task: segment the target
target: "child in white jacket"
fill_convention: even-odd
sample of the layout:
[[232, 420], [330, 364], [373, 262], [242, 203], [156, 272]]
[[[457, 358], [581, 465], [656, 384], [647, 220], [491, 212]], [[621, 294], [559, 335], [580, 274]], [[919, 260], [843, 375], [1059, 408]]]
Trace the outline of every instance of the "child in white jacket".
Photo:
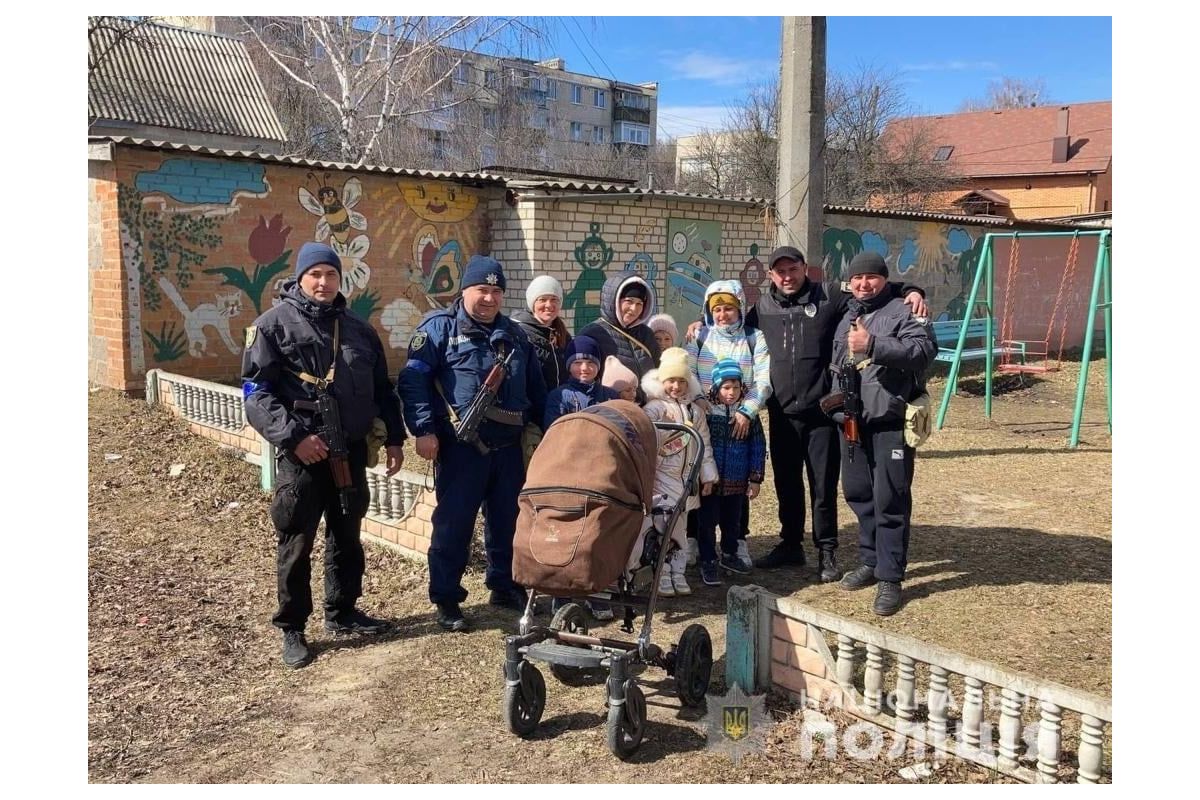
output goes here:
[[[697, 454], [693, 439], [685, 434], [669, 431], [658, 431], [659, 447], [653, 494], [666, 496], [668, 504], [673, 505], [686, 495], [686, 512], [698, 508], [700, 504], [699, 496], [709, 494], [718, 479], [717, 467], [713, 459], [705, 410], [691, 401], [700, 395], [700, 385], [688, 367], [687, 352], [680, 348], [669, 348], [661, 354], [660, 366], [647, 372], [642, 379], [641, 385], [647, 399], [644, 409], [652, 421], [684, 424], [697, 430], [704, 444], [704, 453], [699, 476], [701, 487], [687, 487], [685, 482]], [[681, 514], [669, 536], [680, 548], [669, 558], [669, 569], [665, 569], [660, 577], [659, 594], [663, 596], [686, 595], [692, 592], [683, 574], [686, 564], [686, 514]]]

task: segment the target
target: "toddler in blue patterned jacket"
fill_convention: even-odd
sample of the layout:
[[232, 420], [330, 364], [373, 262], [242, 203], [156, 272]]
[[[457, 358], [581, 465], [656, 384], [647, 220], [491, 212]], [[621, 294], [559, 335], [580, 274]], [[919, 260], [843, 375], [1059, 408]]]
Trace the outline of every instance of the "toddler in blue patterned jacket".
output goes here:
[[[766, 443], [762, 424], [757, 414], [752, 421], [748, 436], [740, 439], [734, 437], [734, 415], [738, 410], [746, 390], [740, 365], [732, 359], [720, 359], [712, 369], [711, 407], [707, 417], [713, 456], [719, 476], [714, 492], [701, 498], [697, 538], [702, 582], [713, 587], [721, 584], [719, 567], [743, 575], [750, 570], [738, 553], [738, 543], [747, 534], [742, 528], [743, 498], [754, 499], [758, 495], [765, 471]], [[721, 556], [719, 562], [716, 551], [716, 528], [719, 523], [721, 530]]]

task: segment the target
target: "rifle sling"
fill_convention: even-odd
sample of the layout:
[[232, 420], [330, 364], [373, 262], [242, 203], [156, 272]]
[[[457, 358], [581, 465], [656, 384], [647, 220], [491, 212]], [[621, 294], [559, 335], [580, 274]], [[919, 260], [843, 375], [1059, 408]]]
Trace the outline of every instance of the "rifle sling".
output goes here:
[[306, 372], [291, 370], [290, 371], [303, 381], [317, 387], [317, 389], [324, 391], [331, 385], [334, 379], [337, 356], [339, 350], [340, 320], [335, 318], [334, 323], [333, 350], [333, 357], [331, 360], [331, 364], [324, 378], [317, 378]]

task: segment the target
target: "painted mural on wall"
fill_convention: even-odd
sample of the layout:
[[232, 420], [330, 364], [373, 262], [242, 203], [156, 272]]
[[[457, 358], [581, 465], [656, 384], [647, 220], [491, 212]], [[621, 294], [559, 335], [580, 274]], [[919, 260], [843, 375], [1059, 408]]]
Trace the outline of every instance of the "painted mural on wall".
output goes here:
[[401, 292], [382, 306], [380, 324], [387, 334], [386, 340], [390, 347], [403, 351], [423, 316], [430, 311], [450, 305], [459, 294], [461, 271], [478, 241], [475, 228], [467, 224], [480, 207], [480, 197], [476, 191], [468, 187], [431, 181], [398, 180], [388, 189], [381, 189], [372, 196], [388, 218], [377, 227], [377, 236], [389, 235], [393, 242], [386, 256], [389, 263], [400, 263]]
[[662, 311], [672, 316], [681, 330], [699, 317], [705, 290], [712, 281], [720, 278], [720, 257], [721, 223], [717, 221], [677, 219], [668, 219], [666, 285], [662, 303]]
[[741, 282], [748, 307], [755, 305], [764, 292], [768, 289], [770, 282], [768, 274], [764, 264], [758, 257], [759, 247], [758, 243], [752, 243], [749, 248], [749, 258], [739, 272], [738, 279]]
[[634, 241], [637, 250], [625, 264], [625, 269], [633, 271], [645, 279], [650, 286], [661, 296], [664, 289], [657, 284], [659, 273], [659, 269], [654, 259], [647, 251], [645, 242], [647, 237], [653, 233], [654, 224], [644, 224], [637, 225]]
[[600, 318], [600, 298], [601, 290], [606, 278], [605, 268], [612, 262], [614, 252], [601, 235], [601, 224], [593, 222], [589, 226], [589, 233], [574, 250], [574, 259], [581, 271], [572, 288], [563, 298], [563, 310], [574, 310], [573, 324], [576, 332]]
[[961, 319], [977, 265], [983, 236], [975, 237], [964, 227], [924, 221], [904, 226], [911, 234], [889, 239], [880, 231], [830, 227], [823, 234], [824, 274], [830, 280], [844, 280], [849, 261], [861, 251], [877, 252], [888, 264], [893, 279], [908, 281], [924, 288], [935, 319]]
[[426, 312], [449, 303], [458, 293], [462, 265], [481, 240], [481, 194], [475, 189], [441, 182], [314, 172], [307, 169], [211, 158], [182, 159], [125, 149], [118, 168], [118, 205], [131, 373], [135, 376], [158, 364], [198, 377], [235, 378], [247, 324], [278, 299], [278, 291], [291, 279], [294, 250], [305, 240], [326, 241], [343, 262], [342, 290], [351, 311], [373, 323], [390, 347], [400, 351], [389, 359], [396, 369], [412, 332]]

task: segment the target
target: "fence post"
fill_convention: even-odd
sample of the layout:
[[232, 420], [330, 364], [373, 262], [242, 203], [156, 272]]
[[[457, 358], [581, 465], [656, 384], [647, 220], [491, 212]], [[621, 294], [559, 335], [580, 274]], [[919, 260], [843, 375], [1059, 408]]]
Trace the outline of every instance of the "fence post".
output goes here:
[[148, 405], [157, 405], [160, 401], [159, 396], [158, 369], [150, 369], [145, 376], [145, 398]]
[[260, 436], [261, 445], [260, 468], [260, 484], [263, 491], [270, 492], [274, 489], [276, 474], [276, 450], [274, 446]]
[[758, 690], [758, 650], [762, 645], [759, 640], [759, 587], [752, 585], [731, 587], [727, 595], [726, 666], [726, 685], [731, 686], [735, 683], [750, 695]]

